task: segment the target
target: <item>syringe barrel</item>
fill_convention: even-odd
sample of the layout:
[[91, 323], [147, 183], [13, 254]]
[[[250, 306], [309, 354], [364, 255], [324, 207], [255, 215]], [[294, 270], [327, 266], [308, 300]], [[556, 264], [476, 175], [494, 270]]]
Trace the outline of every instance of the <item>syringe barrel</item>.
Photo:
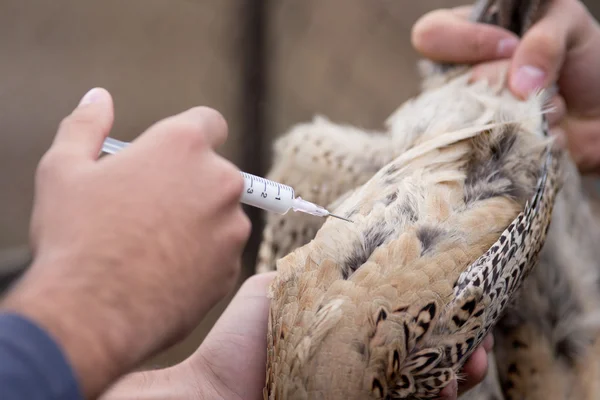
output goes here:
[[289, 186], [247, 173], [241, 172], [244, 179], [244, 188], [241, 200], [242, 203], [280, 214], [284, 214], [289, 211], [293, 204], [295, 196], [294, 189]]
[[123, 142], [113, 138], [109, 137], [107, 138], [106, 138], [103, 144], [102, 151], [108, 154], [115, 154], [119, 151], [125, 147], [130, 143]]

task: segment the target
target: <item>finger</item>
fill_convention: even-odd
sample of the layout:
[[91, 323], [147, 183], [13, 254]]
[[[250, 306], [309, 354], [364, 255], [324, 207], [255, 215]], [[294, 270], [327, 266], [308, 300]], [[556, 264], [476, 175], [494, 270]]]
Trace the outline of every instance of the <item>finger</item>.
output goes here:
[[458, 393], [459, 395], [469, 390], [481, 382], [486, 377], [488, 366], [487, 354], [484, 348], [480, 346], [471, 356], [463, 368], [462, 372], [465, 376], [464, 380], [458, 382]]
[[[240, 288], [232, 300], [207, 337], [205, 342], [209, 342], [213, 338], [218, 338], [223, 334], [227, 333], [246, 334], [252, 335], [257, 334], [262, 337], [264, 331], [266, 335], [266, 321], [269, 302], [266, 296], [267, 292], [267, 288], [276, 274], [276, 272], [255, 275], [248, 279]], [[254, 323], [258, 320], [264, 320], [265, 324]]]
[[[600, 125], [597, 120], [593, 119], [569, 117], [565, 119], [562, 125], [563, 130], [562, 134], [566, 141], [571, 155], [573, 159], [582, 173], [590, 173], [599, 174], [600, 158], [600, 135], [597, 133], [600, 132]], [[555, 128], [553, 134], [560, 134], [560, 129]]]
[[165, 145], [170, 144], [187, 148], [193, 148], [197, 146], [209, 146], [213, 148], [219, 147], [227, 140], [228, 130], [227, 124], [223, 116], [217, 111], [211, 108], [205, 107], [194, 107], [177, 115], [169, 117], [160, 121], [153, 125], [135, 140], [133, 144], [142, 143], [152, 143], [161, 148]]
[[[560, 149], [568, 149], [569, 141], [566, 133], [564, 129], [560, 126], [555, 126], [550, 129], [550, 136], [553, 138], [555, 146]], [[572, 158], [577, 164], [576, 156]], [[581, 169], [579, 165], [577, 166]]]
[[455, 379], [442, 390], [439, 395], [437, 399], [440, 400], [456, 400], [457, 398], [458, 385], [456, 379]]
[[496, 85], [501, 82], [504, 86], [506, 82], [507, 76], [510, 66], [510, 60], [498, 60], [496, 61], [486, 62], [473, 67], [470, 78], [470, 82], [485, 80], [491, 85]]
[[546, 107], [549, 110], [547, 114], [547, 120], [551, 128], [559, 124], [565, 117], [567, 112], [566, 105], [565, 101], [562, 96], [556, 95], [551, 98]]
[[510, 87], [513, 92], [519, 96], [526, 97], [533, 92], [548, 86], [558, 79], [560, 70], [565, 59], [567, 51], [571, 48], [579, 46], [589, 32], [591, 24], [586, 22], [589, 18], [579, 1], [565, 0], [552, 1], [545, 15], [541, 20], [532, 26], [528, 32], [524, 35], [518, 48], [514, 54], [511, 70]]
[[227, 390], [236, 393], [256, 394], [257, 397], [261, 397], [264, 383], [266, 360], [266, 347], [268, 320], [269, 301], [267, 297], [267, 288], [277, 272], [255, 275], [247, 280], [241, 287], [237, 293], [197, 351], [185, 361], [196, 370], [203, 370], [215, 375], [214, 379], [226, 386]]
[[[567, 55], [557, 83], [560, 88], [560, 93], [568, 105], [569, 110], [579, 117], [588, 117], [600, 115], [600, 79], [598, 79], [598, 71], [600, 71], [600, 34], [600, 21], [595, 20], [585, 9], [583, 12], [585, 20], [581, 24], [585, 26], [578, 40], [568, 46]], [[576, 2], [580, 7], [582, 3]]]
[[486, 353], [490, 353], [493, 349], [494, 345], [494, 337], [492, 333], [488, 333], [484, 339], [482, 343], [482, 346], [486, 352]]
[[53, 142], [52, 148], [61, 150], [61, 154], [70, 154], [76, 157], [80, 157], [94, 160], [98, 158], [102, 147], [103, 142], [108, 135], [112, 127], [114, 120], [114, 111], [112, 98], [107, 90], [100, 88], [94, 88], [87, 93], [81, 100], [77, 108], [61, 122], [57, 133]]
[[451, 8], [450, 11], [456, 16], [462, 19], [463, 19], [467, 20], [470, 16], [472, 11], [473, 11], [473, 6], [471, 5], [465, 5], [463, 6], [459, 6]]
[[511, 57], [519, 42], [518, 37], [509, 31], [496, 26], [471, 22], [462, 17], [461, 12], [446, 10], [436, 10], [425, 15], [414, 25], [411, 38], [413, 46], [421, 55], [434, 61], [471, 64], [479, 62]]

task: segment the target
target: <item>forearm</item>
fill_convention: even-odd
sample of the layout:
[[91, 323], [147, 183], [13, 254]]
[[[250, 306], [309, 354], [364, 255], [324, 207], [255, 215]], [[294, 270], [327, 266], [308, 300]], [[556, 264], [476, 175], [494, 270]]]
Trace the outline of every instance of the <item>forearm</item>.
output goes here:
[[[113, 297], [108, 293], [99, 296], [73, 277], [45, 275], [54, 269], [47, 265], [34, 264], [30, 270], [6, 297], [1, 304], [2, 310], [23, 316], [37, 325], [58, 345], [74, 372], [78, 383], [85, 398], [94, 398], [137, 361], [143, 349], [130, 338], [135, 334], [126, 328], [131, 325], [122, 320], [118, 306], [110, 304], [107, 298]], [[81, 268], [88, 267], [81, 263]]]
[[[98, 265], [86, 260], [94, 257], [79, 259], [56, 257], [51, 260], [36, 261], [25, 275], [0, 304], [0, 309], [21, 315], [34, 322], [41, 328], [58, 344], [73, 370], [84, 398], [96, 398], [120, 377], [134, 368], [148, 356], [171, 344], [165, 337], [173, 323], [169, 309], [180, 309], [185, 305], [161, 304], [160, 297], [139, 296], [134, 289], [127, 291], [128, 285], [115, 285], [113, 281], [119, 277], [102, 274], [106, 265]], [[53, 272], [60, 269], [52, 267], [58, 263], [65, 265], [69, 263], [93, 272], [94, 280], [80, 280], [77, 276], [57, 274]], [[148, 395], [165, 393], [168, 385], [160, 374]], [[161, 315], [166, 330], [156, 329], [156, 315]], [[167, 390], [173, 395], [178, 395], [178, 386], [174, 385]], [[143, 378], [155, 376], [144, 374], [133, 378], [132, 384]], [[172, 302], [184, 300], [172, 298]], [[208, 301], [204, 309], [210, 308]], [[140, 276], [140, 280], [149, 278]], [[126, 382], [126, 388], [132, 387]]]

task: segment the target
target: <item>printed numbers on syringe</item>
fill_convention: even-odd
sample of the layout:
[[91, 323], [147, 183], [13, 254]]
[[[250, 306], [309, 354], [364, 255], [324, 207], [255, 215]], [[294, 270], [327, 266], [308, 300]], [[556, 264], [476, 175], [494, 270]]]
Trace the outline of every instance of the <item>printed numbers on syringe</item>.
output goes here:
[[295, 192], [291, 187], [256, 176], [242, 172], [242, 176], [244, 177], [245, 185], [241, 201], [246, 204], [270, 211], [282, 214], [286, 213], [291, 207], [294, 197]]

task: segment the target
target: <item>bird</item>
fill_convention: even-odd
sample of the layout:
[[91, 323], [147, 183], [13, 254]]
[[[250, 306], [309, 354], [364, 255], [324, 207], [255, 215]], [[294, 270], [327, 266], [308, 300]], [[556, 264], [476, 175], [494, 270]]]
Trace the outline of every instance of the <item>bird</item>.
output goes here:
[[[471, 66], [440, 64], [425, 60], [420, 64], [424, 76], [421, 93], [403, 104], [388, 118], [385, 132], [369, 132], [320, 117], [296, 127], [277, 141], [269, 178], [312, 192], [313, 198], [352, 222], [296, 216], [267, 216], [256, 272], [278, 269], [270, 289], [265, 400], [294, 399], [434, 399], [459, 373], [465, 362], [489, 331], [500, 337], [492, 368], [483, 384], [469, 395], [475, 398], [539, 398], [539, 380], [519, 381], [523, 354], [531, 354], [535, 339], [523, 334], [523, 326], [551, 337], [544, 349], [555, 349], [557, 340], [569, 348], [561, 353], [579, 361], [594, 342], [596, 301], [591, 282], [550, 258], [551, 251], [542, 252], [548, 235], [556, 245], [569, 230], [585, 232], [587, 219], [576, 226], [564, 218], [554, 234], [549, 233], [557, 200], [563, 217], [572, 205], [587, 204], [575, 187], [563, 194], [565, 170], [578, 177], [571, 160], [550, 135], [546, 117], [549, 93], [541, 90], [525, 100], [516, 98], [501, 84], [471, 80]], [[500, 25], [522, 36], [541, 15], [550, 0], [525, 1], [485, 0], [474, 3], [472, 20]], [[536, 321], [523, 320], [547, 306], [553, 299], [566, 313], [547, 328], [552, 316], [540, 313]], [[592, 263], [582, 262], [588, 278], [597, 276]], [[537, 390], [538, 397], [518, 397]], [[580, 377], [571, 369], [572, 382]], [[555, 253], [564, 256], [567, 252], [556, 248]], [[572, 249], [584, 243], [572, 243]]]

